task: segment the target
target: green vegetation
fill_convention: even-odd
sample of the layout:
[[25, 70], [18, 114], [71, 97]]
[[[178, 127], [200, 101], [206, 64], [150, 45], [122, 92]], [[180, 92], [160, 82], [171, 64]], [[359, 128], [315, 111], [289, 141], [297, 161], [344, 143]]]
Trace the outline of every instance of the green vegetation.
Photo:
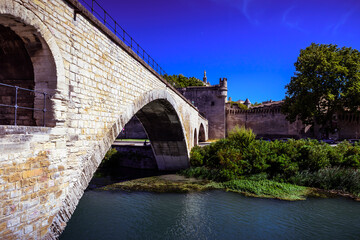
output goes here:
[[[292, 139], [286, 142], [278, 141], [269, 142], [255, 139], [255, 135], [251, 130], [247, 130], [243, 128], [235, 128], [226, 139], [222, 139], [205, 147], [194, 147], [191, 152], [190, 164], [193, 168], [183, 171], [183, 175], [206, 179], [224, 183], [234, 181], [232, 185], [225, 185], [225, 188], [238, 189], [232, 186], [236, 183], [240, 185], [239, 189], [246, 189], [246, 186], [260, 184], [259, 190], [266, 186], [270, 193], [274, 190], [282, 189], [283, 197], [288, 199], [288, 195], [295, 187], [286, 186], [279, 188], [278, 183], [304, 185], [302, 186], [315, 187], [330, 190], [340, 190], [349, 192], [360, 198], [360, 174], [358, 169], [360, 168], [360, 145], [356, 144], [353, 146], [347, 142], [343, 142], [334, 147], [318, 141], [309, 139], [295, 140]], [[246, 191], [262, 195], [262, 192], [250, 191]], [[278, 182], [269, 184], [268, 180]], [[247, 179], [246, 185], [243, 181]], [[255, 180], [260, 182], [255, 184]], [[279, 194], [269, 194], [274, 196]], [[300, 192], [305, 189], [299, 189]]]
[[185, 76], [181, 74], [177, 75], [170, 75], [164, 74], [163, 77], [166, 80], [172, 85], [176, 88], [182, 88], [192, 86], [204, 86], [204, 83], [200, 80], [194, 77], [185, 77]]
[[286, 87], [287, 91], [285, 101], [283, 105], [283, 112], [286, 114], [289, 121], [293, 122], [299, 119], [306, 124], [312, 124], [316, 123], [320, 125], [324, 134], [328, 137], [329, 132], [334, 132], [337, 127], [333, 122], [333, 118], [334, 114], [345, 111], [349, 111], [356, 112], [360, 106], [360, 54], [358, 50], [344, 47], [339, 49], [336, 45], [316, 44], [312, 43], [309, 47], [301, 51], [296, 63], [294, 64], [296, 68], [295, 76], [291, 78], [290, 82]]
[[311, 189], [301, 186], [294, 185], [289, 183], [281, 183], [269, 180], [256, 180], [240, 179], [236, 179], [238, 180], [233, 180], [223, 183], [223, 187], [231, 191], [238, 192], [245, 194], [246, 196], [250, 196], [266, 198], [276, 198], [286, 200], [305, 200], [307, 195], [308, 196], [312, 193]]
[[299, 185], [304, 185], [318, 188], [328, 190], [334, 190], [344, 192], [349, 192], [359, 197], [360, 195], [360, 174], [359, 170], [340, 168], [336, 167], [334, 168], [330, 168], [320, 169], [319, 171], [313, 172], [306, 171], [299, 173], [292, 178], [291, 181]]
[[204, 167], [194, 167], [182, 171], [181, 174], [188, 177], [194, 177], [200, 179], [217, 180], [213, 183], [216, 183], [218, 188], [216, 189], [223, 189], [229, 191], [241, 193], [247, 196], [255, 197], [270, 198], [275, 198], [285, 200], [304, 200], [307, 196], [311, 196], [316, 195], [315, 189], [313, 189], [288, 183], [282, 183], [267, 179], [267, 174], [257, 174], [249, 176], [242, 176], [237, 179], [226, 181], [222, 181], [223, 178], [222, 171], [215, 169], [211, 169]]
[[109, 149], [102, 161], [99, 167], [106, 168], [110, 168], [117, 164], [116, 163], [117, 159], [119, 159], [120, 155], [120, 153], [114, 148], [110, 148], [112, 149]]
[[[307, 139], [295, 140], [291, 139], [287, 142], [277, 141], [270, 142], [255, 139], [255, 134], [250, 130], [236, 127], [233, 131], [229, 133], [228, 138], [219, 140], [207, 146], [202, 147], [196, 146], [192, 149], [190, 156], [191, 168], [181, 171], [181, 174], [189, 178], [183, 178], [179, 175], [163, 176], [139, 179], [115, 184], [102, 188], [106, 190], [126, 190], [164, 192], [182, 192], [201, 191], [215, 189], [222, 189], [229, 191], [238, 192], [248, 196], [284, 199], [285, 200], [301, 200], [309, 196], [324, 196], [323, 192], [318, 189], [329, 190], [338, 193], [350, 193], [353, 198], [360, 198], [360, 144], [353, 145], [345, 141], [333, 146], [315, 140]], [[109, 149], [100, 167], [112, 167], [121, 154], [114, 149]]]
[[231, 107], [233, 107], [233, 105], [237, 105], [240, 109], [247, 110], [248, 110], [248, 107], [247, 106], [243, 104], [238, 102], [230, 101]]
[[221, 183], [204, 179], [186, 178], [179, 175], [170, 174], [168, 175], [157, 176], [137, 179], [113, 184], [100, 188], [100, 190], [110, 190], [115, 191], [119, 190], [126, 191], [146, 191], [162, 193], [174, 192], [175, 193], [183, 193], [213, 190], [223, 190], [241, 193], [247, 196], [269, 198], [276, 198], [286, 200], [304, 200], [307, 196], [312, 195], [313, 189], [308, 188], [287, 183], [280, 183], [269, 180], [261, 180], [243, 179], [233, 180]]

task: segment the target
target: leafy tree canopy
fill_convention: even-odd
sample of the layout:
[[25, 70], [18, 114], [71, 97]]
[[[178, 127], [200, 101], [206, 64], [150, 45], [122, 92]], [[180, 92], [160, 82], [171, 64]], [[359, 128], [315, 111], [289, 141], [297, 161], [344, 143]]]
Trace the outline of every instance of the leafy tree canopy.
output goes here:
[[177, 75], [170, 75], [164, 74], [163, 77], [166, 80], [176, 88], [182, 88], [192, 86], [204, 86], [204, 83], [200, 80], [194, 77], [185, 77], [185, 76], [181, 74]]
[[357, 111], [360, 105], [360, 54], [358, 50], [345, 47], [340, 48], [336, 45], [317, 44], [313, 43], [308, 47], [300, 51], [300, 54], [295, 64], [296, 71], [290, 82], [285, 88], [287, 89], [285, 101], [283, 107], [283, 112], [286, 114], [289, 121], [293, 122], [298, 118], [306, 124], [311, 124], [316, 123], [322, 126], [326, 133], [333, 130], [332, 121], [334, 113], [345, 111]]

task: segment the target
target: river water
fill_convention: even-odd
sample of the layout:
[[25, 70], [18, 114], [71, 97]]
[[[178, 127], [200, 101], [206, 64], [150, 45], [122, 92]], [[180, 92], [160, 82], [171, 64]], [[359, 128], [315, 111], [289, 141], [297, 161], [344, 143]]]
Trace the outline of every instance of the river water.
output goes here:
[[198, 193], [178, 194], [161, 194], [142, 192], [112, 192], [87, 190], [86, 191], [60, 239], [84, 239], [88, 240], [111, 239], [194, 239], [327, 239], [360, 239], [360, 203], [346, 198], [320, 199], [313, 198], [305, 201], [290, 202], [271, 199], [248, 198], [239, 194], [220, 191], [211, 191]]

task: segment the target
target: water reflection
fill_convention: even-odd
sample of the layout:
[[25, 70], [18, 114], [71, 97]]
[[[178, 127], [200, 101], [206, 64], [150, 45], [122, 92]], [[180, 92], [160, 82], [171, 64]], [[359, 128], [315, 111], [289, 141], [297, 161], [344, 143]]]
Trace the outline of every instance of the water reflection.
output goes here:
[[335, 199], [311, 199], [306, 201], [290, 202], [268, 199], [247, 198], [238, 194], [215, 191], [201, 193], [181, 194], [158, 194], [138, 192], [134, 193], [115, 192], [105, 192], [87, 191], [81, 200], [77, 209], [60, 239], [360, 239], [360, 203], [350, 200], [341, 198]]

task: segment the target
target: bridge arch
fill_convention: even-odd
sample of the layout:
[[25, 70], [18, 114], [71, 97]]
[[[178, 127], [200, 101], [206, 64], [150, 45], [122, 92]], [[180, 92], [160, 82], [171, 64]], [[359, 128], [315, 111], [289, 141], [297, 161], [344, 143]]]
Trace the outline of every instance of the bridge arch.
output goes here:
[[[65, 88], [66, 84], [59, 84], [60, 82], [64, 83], [65, 76], [63, 63], [60, 51], [51, 32], [35, 14], [16, 2], [8, 1], [0, 5], [0, 38], [1, 42], [0, 47], [0, 82], [8, 85], [21, 87], [18, 90], [18, 106], [23, 107], [39, 109], [35, 111], [18, 108], [17, 124], [31, 126], [44, 126], [45, 119], [45, 126], [51, 127], [56, 125], [55, 119], [60, 119], [54, 116], [54, 105], [58, 101], [54, 100], [59, 97], [58, 93], [68, 92]], [[15, 105], [15, 88], [7, 87], [3, 85], [0, 90], [2, 95], [7, 97], [3, 99], [2, 104], [11, 105]], [[14, 108], [9, 109], [1, 108], [0, 113], [2, 117], [1, 125], [13, 125], [15, 121]], [[34, 90], [34, 92], [21, 89], [22, 88]], [[42, 110], [46, 108], [45, 115]], [[45, 91], [48, 95], [41, 94]]]
[[206, 140], [206, 135], [204, 126], [201, 122], [199, 129], [199, 136], [198, 138], [199, 142], [205, 142]]
[[189, 166], [187, 142], [183, 121], [179, 112], [177, 104], [173, 97], [165, 90], [158, 89], [147, 92], [134, 101], [133, 105], [128, 108], [128, 112], [120, 117], [119, 121], [122, 128], [135, 115], [141, 122], [151, 142], [151, 144], [157, 163], [159, 170], [166, 170], [187, 168]]

